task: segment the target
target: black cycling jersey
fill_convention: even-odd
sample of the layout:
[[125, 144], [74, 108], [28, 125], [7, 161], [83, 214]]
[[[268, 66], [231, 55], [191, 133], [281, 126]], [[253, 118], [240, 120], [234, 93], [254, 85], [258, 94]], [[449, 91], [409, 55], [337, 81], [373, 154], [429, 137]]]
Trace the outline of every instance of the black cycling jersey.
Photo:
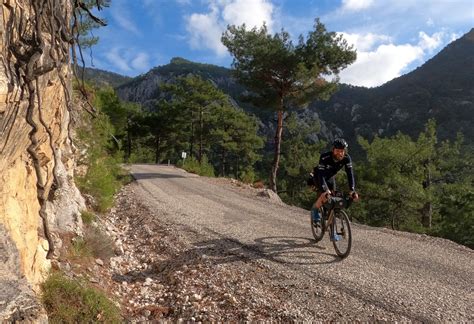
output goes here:
[[337, 173], [340, 170], [344, 167], [348, 178], [349, 188], [351, 191], [355, 191], [355, 183], [352, 165], [352, 161], [349, 155], [345, 154], [342, 160], [338, 161], [335, 160], [332, 155], [332, 152], [329, 152], [321, 154], [318, 166], [314, 168], [314, 179], [317, 184], [319, 190], [326, 191], [329, 189], [334, 190], [335, 184], [334, 177]]

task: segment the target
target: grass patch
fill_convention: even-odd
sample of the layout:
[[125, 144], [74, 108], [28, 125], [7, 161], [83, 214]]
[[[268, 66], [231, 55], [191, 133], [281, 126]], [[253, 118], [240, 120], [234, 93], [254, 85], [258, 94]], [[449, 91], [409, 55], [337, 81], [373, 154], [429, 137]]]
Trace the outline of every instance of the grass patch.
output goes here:
[[115, 254], [114, 252], [115, 246], [113, 240], [109, 236], [102, 232], [99, 228], [91, 226], [84, 226], [84, 237], [77, 237], [73, 239], [71, 245], [69, 249], [69, 258], [75, 260], [80, 259], [95, 258], [99, 258], [105, 261], [111, 258]]
[[41, 285], [42, 293], [42, 302], [47, 312], [50, 323], [93, 323], [97, 322], [116, 323], [121, 323], [122, 319], [120, 314], [120, 310], [104, 293], [99, 290], [86, 285], [85, 283], [70, 279], [58, 272], [51, 274], [45, 282]]
[[81, 216], [83, 223], [84, 224], [89, 225], [96, 221], [96, 216], [94, 213], [87, 211], [83, 211], [81, 212]]
[[85, 239], [80, 237], [76, 237], [78, 238], [73, 239], [70, 250], [70, 255], [72, 259], [83, 258], [91, 257], [93, 256], [92, 251], [90, 247], [87, 243]]
[[85, 227], [85, 233], [84, 238], [88, 247], [92, 253], [95, 258], [99, 258], [103, 260], [107, 260], [115, 255], [114, 251], [115, 245], [111, 237], [102, 232], [99, 228], [93, 227]]

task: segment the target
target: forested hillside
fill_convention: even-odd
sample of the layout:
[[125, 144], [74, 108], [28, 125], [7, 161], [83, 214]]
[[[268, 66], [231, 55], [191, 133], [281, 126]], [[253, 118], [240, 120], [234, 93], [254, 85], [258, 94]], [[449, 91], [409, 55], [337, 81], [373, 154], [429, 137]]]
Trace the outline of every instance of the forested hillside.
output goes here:
[[[458, 132], [463, 133], [467, 143], [471, 143], [474, 136], [474, 128], [470, 127], [474, 122], [474, 49], [474, 29], [467, 34], [451, 43], [437, 55], [414, 71], [388, 82], [380, 87], [372, 88], [358, 87], [342, 84], [339, 90], [327, 101], [318, 101], [311, 103], [309, 111], [299, 111], [299, 119], [317, 118], [322, 125], [322, 138], [331, 138], [338, 135], [344, 135], [352, 144], [356, 143], [357, 134], [369, 139], [376, 135], [390, 136], [400, 131], [415, 138], [423, 129], [428, 119], [433, 118], [438, 122], [438, 132], [440, 139], [455, 139]], [[266, 116], [268, 112], [257, 109], [241, 100], [246, 90], [232, 78], [230, 69], [211, 65], [191, 62], [181, 58], [174, 58], [169, 64], [152, 69], [147, 73], [120, 85], [117, 89], [120, 98], [126, 101], [138, 102], [149, 108], [160, 98], [159, 84], [171, 81], [177, 77], [193, 74], [212, 81], [218, 87], [233, 98], [240, 107], [259, 116]]]
[[98, 86], [106, 86], [117, 87], [131, 80], [132, 78], [115, 73], [98, 69], [92, 68], [84, 68], [78, 67], [78, 76], [89, 82]]

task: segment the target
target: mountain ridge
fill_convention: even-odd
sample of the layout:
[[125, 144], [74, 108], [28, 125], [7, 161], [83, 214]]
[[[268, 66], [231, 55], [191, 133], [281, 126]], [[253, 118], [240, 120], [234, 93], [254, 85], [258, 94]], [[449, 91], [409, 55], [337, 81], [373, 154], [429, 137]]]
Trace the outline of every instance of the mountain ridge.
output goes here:
[[320, 114], [322, 118], [341, 127], [346, 135], [354, 138], [359, 135], [370, 138], [376, 135], [391, 136], [400, 131], [415, 138], [423, 129], [428, 119], [433, 118], [438, 122], [438, 132], [440, 139], [454, 139], [458, 131], [462, 132], [467, 140], [471, 141], [474, 132], [471, 126], [474, 122], [474, 91], [472, 87], [474, 83], [474, 28], [468, 33], [449, 44], [435, 56], [416, 69], [402, 76], [396, 78], [376, 88], [366, 88], [341, 85], [341, 89], [331, 97], [330, 101], [313, 103], [311, 109]]
[[[431, 117], [437, 121], [440, 139], [454, 139], [458, 131], [463, 133], [467, 142], [473, 143], [474, 130], [471, 126], [474, 122], [474, 90], [470, 85], [474, 84], [474, 28], [460, 38], [450, 43], [435, 56], [413, 71], [389, 81], [378, 87], [370, 88], [341, 84], [339, 90], [327, 101], [316, 101], [310, 104], [307, 110], [299, 111], [300, 119], [319, 118], [325, 130], [321, 137], [328, 139], [338, 136], [345, 136], [355, 145], [357, 136], [362, 136], [370, 139], [377, 135], [382, 136], [391, 136], [400, 131], [415, 138], [424, 129], [424, 125]], [[239, 100], [241, 95], [246, 90], [233, 79], [230, 69], [209, 64], [197, 63], [177, 57], [171, 60], [169, 64], [153, 68], [148, 72], [119, 85], [116, 89], [120, 98], [126, 101], [139, 102], [149, 109], [154, 109], [156, 101], [160, 98], [159, 85], [163, 82], [171, 82], [177, 77], [190, 74], [195, 74], [212, 81], [215, 85], [228, 94], [241, 106], [246, 110], [261, 117], [268, 117], [269, 113], [251, 106]]]

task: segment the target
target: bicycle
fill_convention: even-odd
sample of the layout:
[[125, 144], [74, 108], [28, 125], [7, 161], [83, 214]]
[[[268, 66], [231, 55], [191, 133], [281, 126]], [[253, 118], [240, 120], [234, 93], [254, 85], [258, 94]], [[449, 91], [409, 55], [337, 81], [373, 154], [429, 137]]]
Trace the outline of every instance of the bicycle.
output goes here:
[[346, 258], [349, 254], [352, 246], [352, 238], [350, 221], [347, 213], [343, 210], [349, 207], [353, 200], [351, 196], [337, 192], [330, 196], [327, 201], [320, 209], [321, 221], [315, 224], [311, 218], [311, 227], [314, 238], [318, 243], [324, 236], [325, 232], [329, 230], [330, 237], [337, 255], [342, 258]]

